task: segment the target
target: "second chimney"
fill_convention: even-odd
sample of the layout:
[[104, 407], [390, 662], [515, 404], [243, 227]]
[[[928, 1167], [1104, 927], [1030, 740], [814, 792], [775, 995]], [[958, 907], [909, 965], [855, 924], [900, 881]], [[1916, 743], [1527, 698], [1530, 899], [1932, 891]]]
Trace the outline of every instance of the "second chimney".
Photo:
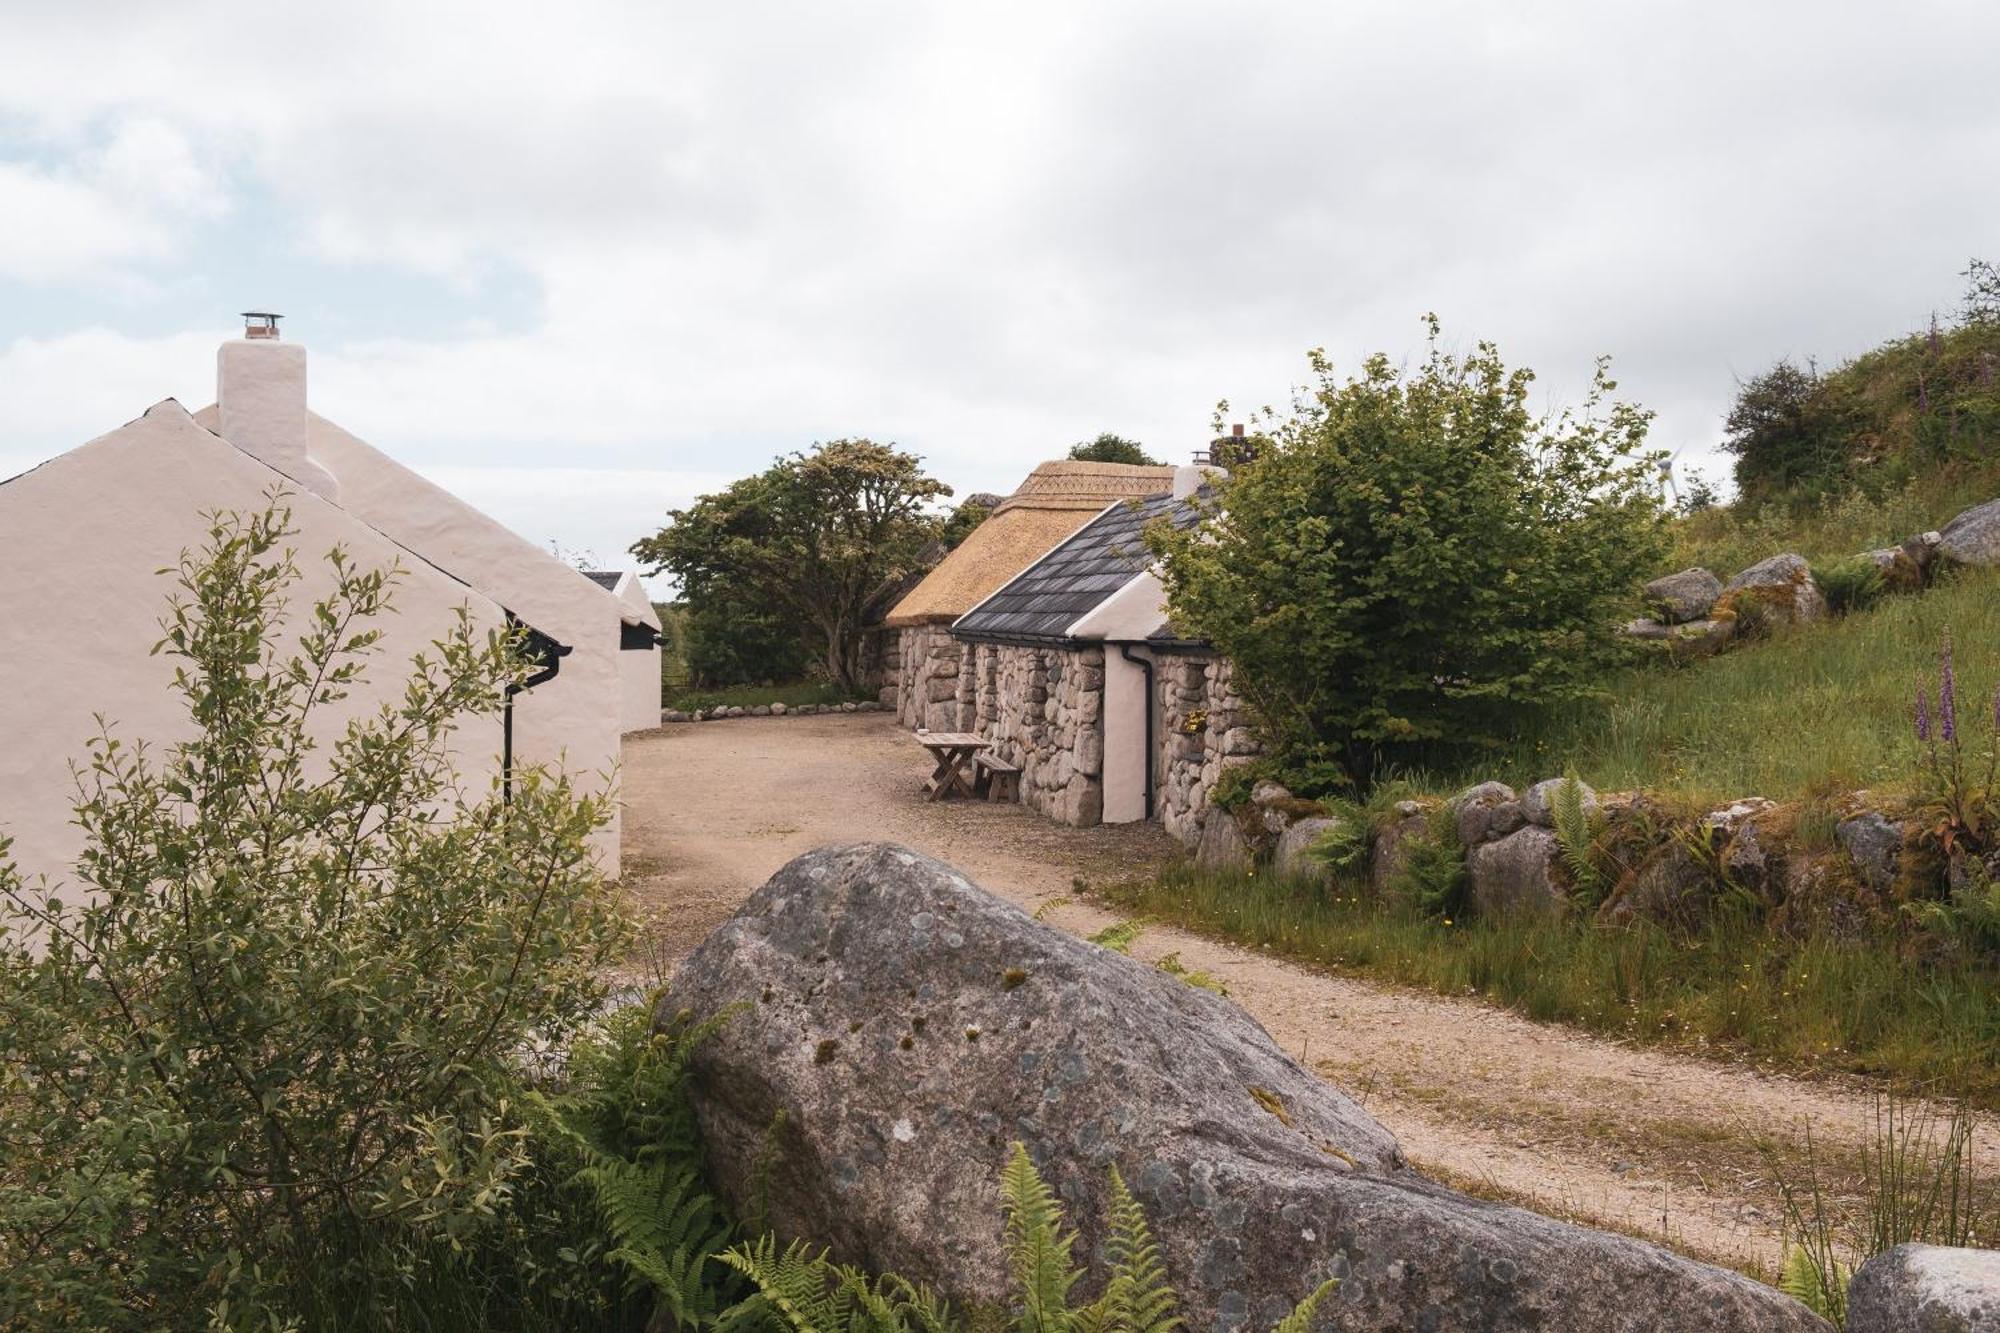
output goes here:
[[223, 343], [218, 352], [218, 435], [323, 498], [337, 499], [337, 481], [309, 457], [306, 358], [304, 345], [283, 342], [277, 332], [277, 314], [245, 311], [245, 338]]

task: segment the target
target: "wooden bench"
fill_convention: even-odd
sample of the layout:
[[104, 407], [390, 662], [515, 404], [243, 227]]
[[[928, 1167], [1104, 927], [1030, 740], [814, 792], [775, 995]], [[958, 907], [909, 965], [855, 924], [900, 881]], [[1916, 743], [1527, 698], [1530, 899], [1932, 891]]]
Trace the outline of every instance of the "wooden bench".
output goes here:
[[993, 802], [1013, 802], [1018, 800], [1021, 769], [1016, 765], [1002, 759], [990, 751], [983, 751], [974, 756], [975, 790]]

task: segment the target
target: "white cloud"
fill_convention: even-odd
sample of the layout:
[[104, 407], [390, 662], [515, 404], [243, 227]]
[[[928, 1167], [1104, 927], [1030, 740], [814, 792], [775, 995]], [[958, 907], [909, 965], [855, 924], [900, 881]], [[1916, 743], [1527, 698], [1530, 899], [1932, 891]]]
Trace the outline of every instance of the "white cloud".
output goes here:
[[[1786, 354], [1850, 355], [1950, 302], [1965, 255], [1995, 249], [1988, 221], [2000, 208], [2000, 112], [1987, 92], [2000, 15], [1988, 5], [1914, 4], [1887, 25], [1873, 6], [1813, 4], [1324, 6], [1307, 3], [1024, 5], [1001, 11], [910, 3], [689, 8], [606, 3], [258, 8], [212, 3], [126, 8], [114, 21], [55, 6], [9, 15], [0, 118], [37, 152], [0, 169], [0, 274], [81, 278], [119, 271], [170, 286], [185, 275], [187, 230], [219, 209], [304, 259], [440, 276], [473, 294], [496, 267], [524, 275], [541, 298], [526, 324], [401, 326], [338, 343], [295, 320], [288, 333], [312, 344], [315, 405], [412, 463], [536, 481], [491, 497], [566, 545], [622, 548], [643, 518], [588, 475], [739, 475], [816, 438], [865, 433], [918, 449], [959, 489], [1008, 489], [1032, 463], [1105, 428], [1175, 457], [1200, 441], [1216, 397], [1245, 406], [1282, 399], [1315, 344], [1349, 367], [1371, 350], [1415, 351], [1424, 310], [1540, 369], [1551, 396], [1574, 399], [1602, 350], [1630, 394], [1660, 410], [1657, 441], [1699, 457], [1713, 445], [1734, 378]], [[227, 332], [226, 310], [176, 312], [175, 327], [210, 329], [149, 342], [48, 328], [0, 356], [9, 430], [93, 434], [168, 392], [206, 394], [208, 345]], [[230, 279], [230, 255], [204, 255], [208, 292]], [[78, 324], [120, 327], [116, 310], [87, 306]]]

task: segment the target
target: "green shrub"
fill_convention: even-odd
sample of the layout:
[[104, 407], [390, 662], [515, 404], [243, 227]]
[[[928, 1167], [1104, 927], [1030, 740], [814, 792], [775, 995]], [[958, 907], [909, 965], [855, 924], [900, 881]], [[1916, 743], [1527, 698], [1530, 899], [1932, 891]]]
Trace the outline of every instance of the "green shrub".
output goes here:
[[1490, 343], [1461, 358], [1442, 350], [1433, 319], [1429, 356], [1407, 374], [1381, 355], [1344, 383], [1318, 352], [1310, 360], [1316, 383], [1259, 454], [1223, 483], [1204, 525], [1186, 531], [1155, 524], [1147, 539], [1160, 556], [1175, 624], [1210, 641], [1235, 664], [1234, 682], [1251, 704], [1286, 771], [1333, 764], [1351, 783], [1370, 783], [1390, 764], [1441, 749], [1463, 753], [1499, 743], [1538, 707], [1592, 695], [1624, 648], [1611, 629], [1666, 551], [1666, 534], [1645, 443], [1648, 413], [1608, 399], [1615, 386], [1601, 368], [1582, 411], [1537, 418], [1527, 406], [1532, 373], [1506, 367]]
[[327, 559], [334, 590], [283, 632], [288, 593], [301, 576], [285, 549], [289, 512], [275, 505], [258, 515], [217, 515], [203, 550], [182, 555], [160, 645], [188, 714], [187, 738], [153, 747], [103, 732], [80, 770], [76, 818], [87, 840], [73, 885], [27, 884], [0, 870], [0, 1260], [0, 1327], [280, 1327], [337, 1286], [350, 1327], [380, 1322], [373, 1304], [441, 1283], [466, 1238], [495, 1226], [529, 1165], [515, 1053], [531, 1040], [560, 1043], [587, 1021], [602, 995], [599, 971], [624, 938], [612, 894], [596, 867], [589, 838], [609, 818], [611, 797], [580, 795], [562, 775], [515, 772], [511, 792], [460, 789], [451, 754], [459, 726], [498, 711], [505, 687], [530, 671], [510, 640], [479, 635], [465, 616], [410, 666], [406, 685], [322, 745], [322, 711], [362, 687], [396, 577], [357, 569], [337, 550]]
[[1871, 559], [1864, 555], [1812, 566], [1813, 578], [1834, 614], [1843, 614], [1863, 608], [1875, 601], [1884, 593], [1886, 585], [1881, 568]]

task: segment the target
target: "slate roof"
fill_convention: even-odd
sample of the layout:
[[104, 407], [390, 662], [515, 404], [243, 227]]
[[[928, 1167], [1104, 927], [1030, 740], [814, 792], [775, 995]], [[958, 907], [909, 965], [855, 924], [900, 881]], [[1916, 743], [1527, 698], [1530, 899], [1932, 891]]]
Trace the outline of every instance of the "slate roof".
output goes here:
[[586, 577], [608, 591], [615, 591], [617, 585], [622, 576], [622, 571], [587, 571], [582, 571]]
[[1112, 502], [1158, 495], [1172, 486], [1175, 469], [1170, 466], [1146, 466], [1061, 460], [1040, 464], [1011, 496], [897, 602], [883, 622], [890, 628], [951, 622], [973, 608], [1040, 557], [1077, 531]]
[[958, 620], [951, 626], [954, 637], [1063, 642], [1069, 627], [1145, 570], [1150, 560], [1141, 537], [1142, 527], [1161, 518], [1184, 530], [1199, 521], [1202, 512], [1192, 504], [1162, 494], [1136, 502], [1118, 503], [1091, 521]]

